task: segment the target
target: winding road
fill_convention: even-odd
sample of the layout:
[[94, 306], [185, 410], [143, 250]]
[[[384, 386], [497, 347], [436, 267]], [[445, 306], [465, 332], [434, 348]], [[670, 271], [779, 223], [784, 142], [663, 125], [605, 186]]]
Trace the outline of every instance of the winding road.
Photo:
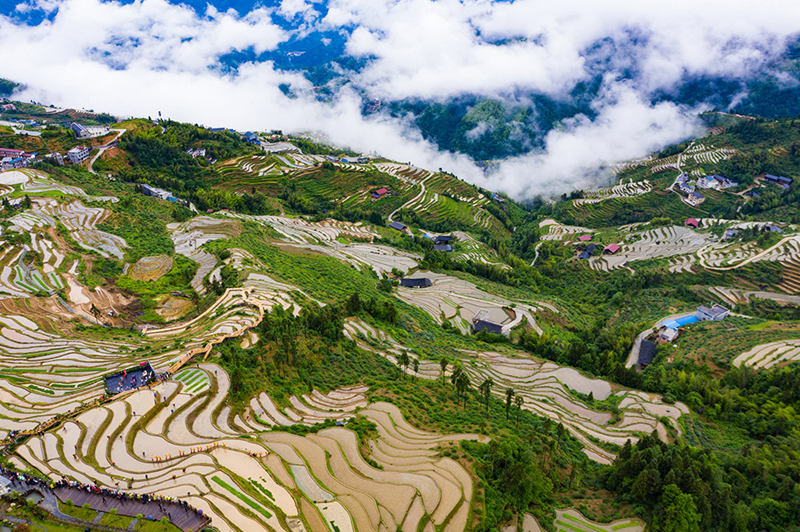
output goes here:
[[125, 129], [112, 129], [111, 131], [117, 132], [117, 134], [113, 140], [107, 144], [103, 146], [98, 147], [98, 151], [90, 161], [88, 167], [88, 171], [94, 174], [96, 174], [93, 168], [94, 163], [108, 148], [113, 146], [116, 141], [128, 130]]

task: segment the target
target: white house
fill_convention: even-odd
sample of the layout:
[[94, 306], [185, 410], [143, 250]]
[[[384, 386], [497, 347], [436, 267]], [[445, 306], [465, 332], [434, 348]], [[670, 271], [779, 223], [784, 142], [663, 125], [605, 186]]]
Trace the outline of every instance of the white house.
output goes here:
[[71, 148], [67, 153], [67, 156], [72, 163], [77, 165], [86, 160], [89, 156], [90, 148], [83, 146]]

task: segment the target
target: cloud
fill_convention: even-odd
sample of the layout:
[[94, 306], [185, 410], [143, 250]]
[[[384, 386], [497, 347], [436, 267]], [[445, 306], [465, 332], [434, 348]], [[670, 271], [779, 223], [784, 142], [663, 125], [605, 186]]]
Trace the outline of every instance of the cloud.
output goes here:
[[[375, 97], [399, 98], [438, 98], [468, 94], [498, 95], [519, 90], [559, 95], [592, 74], [584, 58], [596, 43], [606, 40], [625, 48], [625, 56], [635, 55], [638, 87], [648, 91], [667, 88], [686, 75], [710, 74], [741, 77], [784, 51], [787, 40], [800, 33], [800, 3], [793, 0], [768, 0], [764, 2], [731, 2], [727, 0], [674, 0], [669, 2], [616, 0], [590, 3], [583, 0], [492, 2], [485, 0], [333, 0], [325, 21], [332, 26], [351, 24], [357, 26], [346, 46], [351, 54], [374, 58], [358, 79]], [[606, 67], [615, 68], [616, 57], [606, 56]]]
[[593, 121], [581, 115], [566, 121], [564, 127], [551, 130], [546, 136], [543, 150], [506, 160], [492, 176], [484, 181], [486, 188], [502, 190], [515, 197], [552, 196], [578, 189], [594, 188], [602, 184], [610, 184], [613, 177], [610, 168], [615, 162], [631, 160], [701, 132], [702, 128], [697, 117], [697, 110], [685, 108], [669, 102], [663, 102], [653, 105], [642, 99], [641, 95], [627, 85], [621, 84], [608, 89], [594, 105], [598, 114]]
[[[697, 132], [694, 111], [668, 102], [650, 104], [649, 92], [670, 86], [686, 74], [746, 75], [781, 52], [800, 21], [800, 3], [772, 1], [734, 5], [719, 0], [628, 3], [622, 0], [591, 4], [576, 0], [545, 2], [531, 0], [497, 3], [485, 0], [329, 0], [327, 15], [315, 29], [334, 29], [346, 35], [348, 52], [368, 59], [359, 73], [341, 72], [351, 83], [343, 83], [329, 102], [317, 101], [312, 85], [300, 72], [277, 70], [271, 61], [242, 64], [232, 70], [219, 69], [219, 58], [233, 51], [272, 52], [283, 42], [313, 29], [308, 13], [321, 8], [316, 1], [284, 0], [275, 8], [258, 7], [243, 15], [209, 6], [204, 14], [166, 0], [135, 0], [126, 4], [96, 0], [30, 0], [18, 5], [48, 9], [54, 16], [30, 27], [0, 15], [0, 48], [6, 52], [0, 66], [0, 76], [26, 84], [23, 96], [60, 105], [91, 108], [125, 116], [148, 116], [160, 111], [173, 119], [242, 129], [277, 129], [315, 132], [333, 142], [433, 169], [444, 168], [470, 181], [523, 198], [539, 194], [556, 194], [610, 178], [597, 168], [644, 155]], [[596, 117], [575, 116], [547, 134], [543, 150], [509, 159], [488, 176], [464, 155], [440, 151], [420, 134], [410, 119], [379, 114], [361, 116], [362, 96], [395, 99], [418, 97], [439, 100], [466, 93], [523, 101], [530, 92], [546, 93], [560, 99], [579, 82], [604, 71], [601, 95], [593, 104]], [[295, 30], [276, 25], [272, 18], [302, 14]], [[635, 73], [624, 81], [623, 70]], [[290, 86], [291, 98], [280, 87]]]

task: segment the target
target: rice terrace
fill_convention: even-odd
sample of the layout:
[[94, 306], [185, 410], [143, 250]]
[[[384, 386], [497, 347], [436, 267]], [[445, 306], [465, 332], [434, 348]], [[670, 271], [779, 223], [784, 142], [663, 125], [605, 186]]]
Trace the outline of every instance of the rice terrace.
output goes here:
[[[796, 458], [800, 348], [800, 217], [794, 178], [734, 173], [733, 163], [760, 144], [750, 128], [794, 132], [792, 120], [758, 122], [724, 116], [700, 138], [609, 169], [613, 184], [550, 200], [521, 203], [510, 196], [470, 184], [447, 172], [340, 149], [305, 136], [212, 129], [164, 119], [131, 119], [113, 124], [114, 136], [90, 146], [97, 157], [59, 163], [52, 157], [0, 172], [0, 527], [52, 530], [249, 531], [414, 531], [783, 530], [798, 519], [800, 471]], [[790, 148], [769, 151], [772, 165], [795, 177]], [[687, 191], [705, 190], [702, 204]]]

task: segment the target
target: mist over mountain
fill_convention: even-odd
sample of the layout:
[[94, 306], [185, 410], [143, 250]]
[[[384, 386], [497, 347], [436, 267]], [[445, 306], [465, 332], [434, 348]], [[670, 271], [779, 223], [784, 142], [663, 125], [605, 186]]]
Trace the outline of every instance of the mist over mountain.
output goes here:
[[605, 2], [602, 6], [573, 1], [560, 3], [427, 0], [288, 0], [258, 3], [223, 0], [204, 2], [65, 0], [29, 0], [0, 3], [0, 46], [11, 52], [0, 66], [0, 76], [23, 84], [15, 96], [63, 105], [92, 107], [124, 116], [162, 114], [176, 119], [241, 129], [303, 131], [362, 152], [377, 153], [425, 167], [447, 169], [468, 180], [524, 199], [609, 183], [612, 164], [642, 156], [702, 131], [698, 113], [709, 109], [774, 117], [800, 115], [799, 6], [789, 0], [734, 6], [722, 1], [654, 3]]

